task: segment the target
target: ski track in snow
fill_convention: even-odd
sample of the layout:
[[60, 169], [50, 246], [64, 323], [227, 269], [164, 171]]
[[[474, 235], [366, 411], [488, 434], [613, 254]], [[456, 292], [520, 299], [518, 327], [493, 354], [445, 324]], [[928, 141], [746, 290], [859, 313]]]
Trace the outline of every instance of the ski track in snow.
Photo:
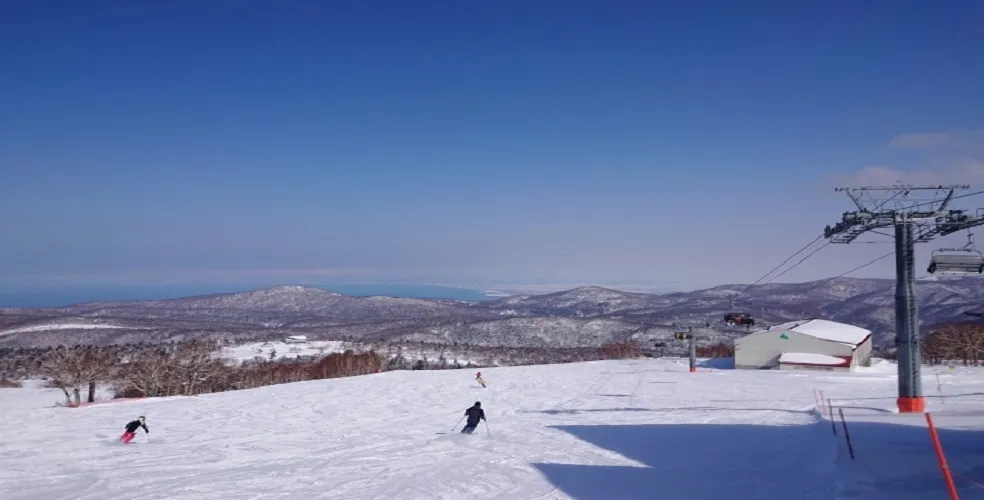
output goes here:
[[[885, 465], [874, 457], [864, 431], [857, 437], [859, 452], [866, 446], [866, 462], [845, 462], [842, 438], [832, 439], [830, 425], [814, 408], [813, 388], [824, 390], [831, 399], [841, 397], [851, 419], [891, 418], [896, 384], [892, 373], [851, 374], [714, 370], [688, 374], [685, 361], [629, 360], [542, 366], [481, 369], [489, 387], [483, 390], [474, 380], [474, 370], [390, 372], [369, 376], [297, 383], [210, 395], [137, 400], [73, 409], [49, 407], [60, 395], [52, 389], [2, 389], [0, 395], [5, 423], [0, 430], [0, 498], [7, 500], [172, 500], [288, 498], [323, 499], [631, 499], [654, 498], [732, 499], [943, 498], [942, 482], [930, 467], [926, 491], [907, 486], [891, 489], [892, 480], [884, 479], [881, 491], [861, 484], [877, 483]], [[480, 399], [490, 420], [470, 436], [458, 434], [464, 410]], [[117, 440], [125, 422], [145, 414], [152, 434], [139, 433], [133, 445], [120, 445]], [[976, 422], [984, 403], [979, 397], [975, 406], [949, 402], [948, 411], [964, 408]], [[975, 498], [971, 486], [961, 498]], [[952, 375], [947, 384], [963, 383]]]

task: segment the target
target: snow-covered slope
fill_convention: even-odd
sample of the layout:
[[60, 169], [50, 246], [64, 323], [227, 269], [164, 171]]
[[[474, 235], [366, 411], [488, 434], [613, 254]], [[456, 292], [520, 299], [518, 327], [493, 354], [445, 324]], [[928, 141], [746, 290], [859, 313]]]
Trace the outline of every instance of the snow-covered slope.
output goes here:
[[112, 329], [133, 328], [129, 327], [109, 324], [89, 323], [68, 323], [44, 322], [39, 324], [35, 324], [30, 326], [18, 327], [5, 330], [0, 330], [0, 335], [6, 335], [19, 333], [38, 332], [44, 332], [52, 330], [80, 330], [103, 329]]
[[[947, 497], [921, 416], [892, 414], [896, 386], [891, 365], [881, 364], [861, 374], [714, 370], [688, 374], [684, 360], [633, 360], [481, 370], [489, 388], [477, 386], [472, 370], [391, 372], [361, 377], [289, 384], [203, 396], [115, 402], [75, 409], [50, 407], [60, 396], [55, 389], [0, 389], [4, 423], [0, 428], [0, 498], [7, 500], [202, 499], [206, 498], [405, 499], [809, 499], [849, 498], [907, 500]], [[980, 370], [961, 369], [940, 375], [946, 403], [930, 402], [964, 500], [984, 497], [970, 481], [984, 482], [984, 457], [980, 455], [983, 401], [977, 388], [984, 378]], [[848, 458], [843, 440], [814, 408], [813, 388], [821, 390], [848, 414], [857, 460]], [[457, 434], [461, 413], [476, 400], [482, 401], [489, 420], [474, 436]], [[145, 414], [152, 432], [125, 446], [116, 441], [126, 421]], [[927, 368], [926, 388], [935, 388], [935, 375]]]
[[300, 343], [288, 343], [280, 341], [277, 342], [258, 342], [222, 348], [222, 357], [229, 359], [239, 361], [253, 360], [257, 358], [268, 359], [288, 359], [309, 356], [320, 356], [337, 352], [343, 352], [346, 348], [346, 343], [337, 341], [316, 341]]

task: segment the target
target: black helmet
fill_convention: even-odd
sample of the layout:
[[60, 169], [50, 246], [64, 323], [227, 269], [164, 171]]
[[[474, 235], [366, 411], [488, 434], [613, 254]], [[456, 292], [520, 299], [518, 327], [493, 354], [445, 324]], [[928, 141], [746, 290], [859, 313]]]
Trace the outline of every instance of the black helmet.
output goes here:
[[481, 403], [479, 402], [475, 402], [474, 406], [479, 407], [481, 406]]

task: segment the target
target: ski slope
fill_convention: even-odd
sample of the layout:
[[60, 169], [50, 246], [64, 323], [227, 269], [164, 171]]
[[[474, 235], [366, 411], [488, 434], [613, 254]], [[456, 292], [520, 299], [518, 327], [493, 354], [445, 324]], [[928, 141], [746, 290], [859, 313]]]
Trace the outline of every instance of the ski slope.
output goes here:
[[265, 360], [273, 358], [282, 359], [299, 358], [303, 356], [320, 356], [343, 351], [349, 347], [342, 341], [314, 341], [299, 343], [288, 343], [281, 341], [274, 342], [258, 342], [222, 348], [222, 356], [226, 358], [241, 362], [260, 358]]
[[[629, 360], [541, 366], [481, 369], [489, 388], [474, 383], [474, 370], [390, 372], [361, 377], [297, 383], [203, 396], [120, 401], [73, 409], [52, 407], [62, 396], [56, 389], [0, 389], [0, 497], [6, 500], [299, 499], [792, 499], [946, 499], [946, 490], [931, 448], [923, 416], [893, 414], [896, 385], [893, 365], [880, 365], [860, 373], [706, 370], [688, 374], [685, 360]], [[946, 399], [928, 398], [963, 499], [984, 499], [984, 408], [984, 371], [973, 369], [941, 370], [940, 383]], [[839, 424], [837, 437], [815, 407], [814, 389], [821, 389], [848, 418], [857, 461], [849, 458]], [[471, 436], [452, 432], [467, 406], [481, 400], [489, 421]], [[117, 443], [124, 423], [145, 414], [152, 434], [140, 432], [132, 445]], [[937, 376], [926, 367], [926, 393], [936, 395]]]

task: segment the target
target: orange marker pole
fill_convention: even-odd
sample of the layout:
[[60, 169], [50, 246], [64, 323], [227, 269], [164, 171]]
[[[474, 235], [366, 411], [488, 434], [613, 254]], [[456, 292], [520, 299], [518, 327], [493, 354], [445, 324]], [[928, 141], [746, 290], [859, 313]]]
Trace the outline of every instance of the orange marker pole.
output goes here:
[[927, 412], [925, 415], [938, 462], [948, 488], [951, 500], [959, 500], [959, 496], [942, 448], [939, 438], [932, 420], [931, 414]]

